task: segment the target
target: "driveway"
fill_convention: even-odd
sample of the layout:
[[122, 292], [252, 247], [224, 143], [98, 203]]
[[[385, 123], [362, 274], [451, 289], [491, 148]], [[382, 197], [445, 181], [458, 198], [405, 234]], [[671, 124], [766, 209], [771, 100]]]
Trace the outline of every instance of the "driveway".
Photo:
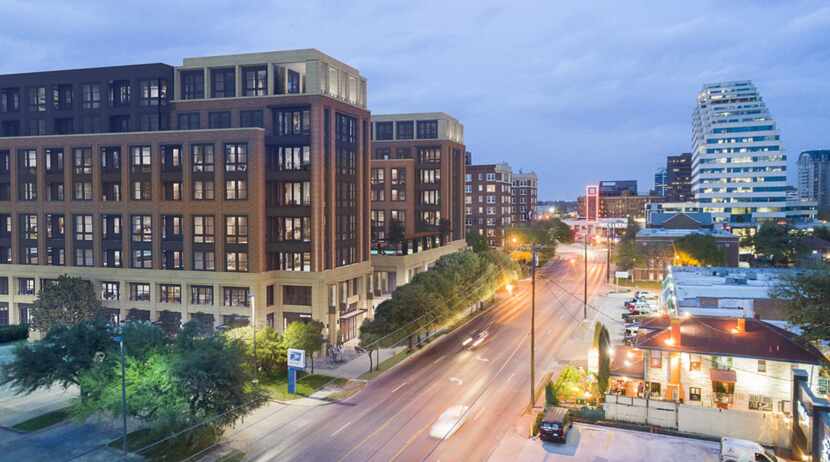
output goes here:
[[529, 439], [512, 432], [506, 435], [489, 459], [493, 461], [532, 462], [542, 461], [627, 462], [652, 461], [671, 462], [717, 462], [719, 453], [719, 443], [706, 441], [577, 423], [569, 433], [566, 445], [543, 442], [537, 439]]

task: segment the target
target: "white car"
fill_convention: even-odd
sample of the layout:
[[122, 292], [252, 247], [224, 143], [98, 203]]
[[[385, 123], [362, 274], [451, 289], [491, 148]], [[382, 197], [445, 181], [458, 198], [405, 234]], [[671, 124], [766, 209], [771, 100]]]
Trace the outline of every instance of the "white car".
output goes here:
[[449, 439], [463, 424], [466, 419], [467, 411], [469, 410], [469, 406], [461, 405], [457, 405], [449, 408], [441, 415], [433, 425], [430, 431], [430, 436], [437, 439]]

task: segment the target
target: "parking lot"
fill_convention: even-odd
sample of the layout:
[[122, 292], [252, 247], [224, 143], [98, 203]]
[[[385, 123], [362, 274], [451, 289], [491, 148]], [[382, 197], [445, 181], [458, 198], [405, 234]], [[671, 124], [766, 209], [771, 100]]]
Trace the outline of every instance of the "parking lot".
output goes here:
[[517, 433], [505, 435], [500, 444], [488, 460], [495, 461], [531, 462], [536, 461], [635, 462], [643, 461], [648, 462], [718, 462], [719, 443], [714, 442], [584, 424], [576, 424], [569, 433], [566, 445], [543, 442], [537, 439], [529, 439]]

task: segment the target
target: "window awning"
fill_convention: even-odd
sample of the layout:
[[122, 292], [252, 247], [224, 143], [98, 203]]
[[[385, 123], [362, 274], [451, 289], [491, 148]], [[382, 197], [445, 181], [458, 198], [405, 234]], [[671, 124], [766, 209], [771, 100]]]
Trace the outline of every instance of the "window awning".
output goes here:
[[736, 383], [736, 372], [733, 370], [728, 370], [710, 369], [710, 377], [712, 382]]

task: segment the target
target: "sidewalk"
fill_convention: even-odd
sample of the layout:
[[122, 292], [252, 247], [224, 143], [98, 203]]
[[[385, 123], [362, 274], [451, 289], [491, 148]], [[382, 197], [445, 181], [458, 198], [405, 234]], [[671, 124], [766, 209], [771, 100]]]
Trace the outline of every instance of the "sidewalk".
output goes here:
[[[369, 371], [370, 360], [366, 352], [357, 352], [353, 346], [348, 346], [343, 348], [342, 356], [344, 361], [333, 363], [329, 361], [324, 361], [319, 363], [315, 363], [315, 371], [321, 374], [339, 378], [352, 379], [356, 379], [365, 373]], [[382, 348], [379, 353], [373, 351], [372, 365], [376, 367], [378, 354], [381, 363], [386, 360], [405, 350], [407, 346], [401, 346], [392, 348]]]

